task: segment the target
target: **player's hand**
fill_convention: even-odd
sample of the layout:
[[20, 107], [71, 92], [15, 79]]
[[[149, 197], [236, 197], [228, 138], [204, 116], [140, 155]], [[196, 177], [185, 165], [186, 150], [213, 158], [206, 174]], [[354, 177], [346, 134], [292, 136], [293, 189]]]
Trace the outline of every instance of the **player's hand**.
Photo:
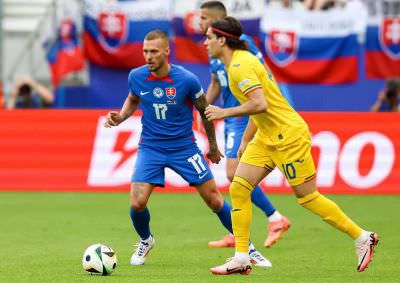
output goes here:
[[118, 126], [123, 120], [123, 118], [118, 112], [112, 111], [107, 114], [107, 119], [105, 123], [104, 122], [104, 127], [109, 128], [116, 126]]
[[205, 113], [206, 117], [208, 120], [209, 121], [217, 120], [225, 118], [225, 110], [222, 108], [212, 105], [208, 105], [204, 113]]
[[244, 152], [248, 144], [248, 142], [246, 142], [242, 141], [239, 147], [237, 154], [239, 161]]
[[213, 163], [218, 164], [220, 161], [224, 156], [219, 150], [217, 146], [216, 148], [210, 148], [209, 152], [206, 155], [209, 160]]

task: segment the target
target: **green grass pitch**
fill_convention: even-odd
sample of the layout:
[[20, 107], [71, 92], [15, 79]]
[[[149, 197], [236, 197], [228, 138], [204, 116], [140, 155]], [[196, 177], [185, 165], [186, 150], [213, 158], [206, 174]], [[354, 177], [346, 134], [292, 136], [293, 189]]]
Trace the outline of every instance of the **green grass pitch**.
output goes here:
[[[278, 244], [269, 250], [261, 247], [266, 235], [266, 219], [256, 207], [253, 211], [252, 241], [273, 264], [272, 268], [265, 269], [255, 267], [249, 276], [234, 275], [217, 277], [209, 274], [208, 268], [222, 263], [233, 254], [233, 249], [209, 249], [206, 242], [221, 237], [225, 232], [217, 218], [203, 203], [197, 194], [153, 194], [149, 204], [152, 230], [157, 243], [144, 266], [133, 267], [128, 264], [137, 237], [129, 220], [128, 194], [36, 193], [0, 193], [0, 282], [190, 282], [400, 282], [400, 245], [399, 196], [330, 196], [358, 223], [364, 227], [379, 232], [380, 240], [374, 260], [364, 273], [356, 273], [356, 259], [353, 242], [350, 238], [336, 231], [296, 204], [294, 195], [270, 195], [276, 207], [292, 221], [292, 227]], [[117, 270], [110, 277], [92, 276], [85, 273], [81, 265], [82, 254], [86, 247], [98, 242], [109, 245], [116, 251], [118, 258]]]

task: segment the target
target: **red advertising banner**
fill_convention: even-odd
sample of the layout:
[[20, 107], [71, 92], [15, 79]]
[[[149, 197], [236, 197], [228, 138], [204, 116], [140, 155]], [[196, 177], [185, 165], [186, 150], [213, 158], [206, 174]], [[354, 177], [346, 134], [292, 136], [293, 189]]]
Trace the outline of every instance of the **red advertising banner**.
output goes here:
[[[19, 190], [24, 191], [128, 191], [130, 178], [135, 160], [141, 128], [140, 116], [133, 116], [118, 127], [111, 129], [103, 128], [106, 110], [25, 110], [7, 111], [3, 110], [0, 114], [0, 190], [7, 191]], [[313, 139], [313, 153], [317, 170], [317, 183], [320, 190], [325, 193], [362, 194], [400, 194], [400, 115], [395, 113], [337, 113], [309, 112], [301, 113], [309, 125]], [[269, 193], [289, 193], [290, 189], [281, 173], [275, 169], [262, 183], [262, 187]], [[166, 169], [166, 188], [157, 190], [163, 192], [192, 192], [185, 181], [174, 172]], [[210, 165], [218, 185], [222, 190], [227, 190], [229, 183], [225, 176], [225, 160], [217, 165]], [[195, 131], [198, 145], [203, 151], [207, 150], [207, 139], [203, 133]], [[219, 146], [223, 148], [223, 122], [218, 122], [216, 127]]]

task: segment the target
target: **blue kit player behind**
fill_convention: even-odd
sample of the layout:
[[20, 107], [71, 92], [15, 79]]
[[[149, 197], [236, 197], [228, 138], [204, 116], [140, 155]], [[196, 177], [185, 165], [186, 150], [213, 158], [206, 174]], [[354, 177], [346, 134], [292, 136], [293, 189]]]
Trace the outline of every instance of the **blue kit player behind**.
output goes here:
[[[231, 210], [231, 205], [224, 201], [217, 187], [211, 171], [202, 153], [197, 146], [192, 129], [193, 119], [193, 104], [201, 115], [208, 139], [209, 145], [208, 159], [214, 163], [218, 163], [223, 156], [220, 152], [217, 145], [213, 123], [206, 120], [204, 112], [208, 105], [199, 82], [196, 76], [182, 67], [168, 64], [169, 48], [169, 43], [167, 35], [159, 29], [146, 34], [143, 46], [143, 52], [146, 65], [132, 70], [129, 75], [129, 93], [120, 112], [109, 112], [104, 127], [110, 127], [117, 126], [133, 114], [140, 104], [143, 113], [142, 120], [142, 130], [136, 162], [131, 182], [130, 205], [130, 214], [133, 225], [140, 238], [137, 247], [130, 260], [131, 265], [143, 265], [149, 252], [155, 244], [154, 237], [150, 229], [150, 213], [147, 207], [147, 203], [155, 186], [164, 186], [165, 168], [172, 169], [185, 179], [190, 185], [195, 187], [207, 205], [214, 211], [225, 228], [232, 233]], [[261, 255], [250, 242], [249, 247], [249, 255], [254, 265], [267, 267], [272, 266], [270, 262]]]
[[[241, 142], [243, 134], [246, 128], [249, 119], [248, 116], [225, 118], [225, 153], [227, 160], [226, 167], [227, 177], [231, 182], [239, 162], [237, 155]], [[271, 247], [282, 235], [290, 226], [289, 220], [278, 212], [273, 205], [262, 191], [260, 187], [256, 186], [251, 195], [251, 199], [254, 204], [262, 210], [269, 220], [268, 235], [264, 243], [264, 247]], [[240, 105], [229, 89], [228, 78], [224, 64], [218, 59], [210, 59], [211, 71], [211, 82], [208, 88], [206, 98], [211, 105], [218, 97], [221, 93], [223, 98], [224, 108], [234, 107]], [[227, 14], [224, 4], [219, 1], [209, 1], [203, 3], [200, 7], [200, 28], [204, 34], [212, 23], [218, 20], [226, 18]], [[220, 240], [208, 242], [210, 247], [235, 247], [234, 236], [230, 234]], [[255, 55], [264, 65], [265, 63], [262, 54], [249, 36], [243, 34], [240, 38], [248, 43], [249, 51]]]

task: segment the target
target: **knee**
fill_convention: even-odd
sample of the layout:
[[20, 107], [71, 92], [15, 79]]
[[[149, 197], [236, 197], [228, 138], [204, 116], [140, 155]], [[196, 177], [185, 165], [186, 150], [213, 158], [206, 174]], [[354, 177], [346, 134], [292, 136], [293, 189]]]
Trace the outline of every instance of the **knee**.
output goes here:
[[132, 197], [130, 201], [130, 206], [134, 211], [139, 212], [144, 211], [146, 207], [147, 203], [141, 200], [136, 199], [132, 199]]
[[147, 206], [147, 202], [146, 198], [139, 197], [133, 194], [130, 198], [130, 206], [134, 211], [138, 211], [139, 212], [145, 210], [146, 206]]
[[235, 178], [235, 180], [231, 183], [230, 188], [229, 190], [232, 201], [232, 203], [238, 201], [242, 203], [250, 199], [252, 188], [250, 184], [246, 182], [239, 182], [241, 181]]

